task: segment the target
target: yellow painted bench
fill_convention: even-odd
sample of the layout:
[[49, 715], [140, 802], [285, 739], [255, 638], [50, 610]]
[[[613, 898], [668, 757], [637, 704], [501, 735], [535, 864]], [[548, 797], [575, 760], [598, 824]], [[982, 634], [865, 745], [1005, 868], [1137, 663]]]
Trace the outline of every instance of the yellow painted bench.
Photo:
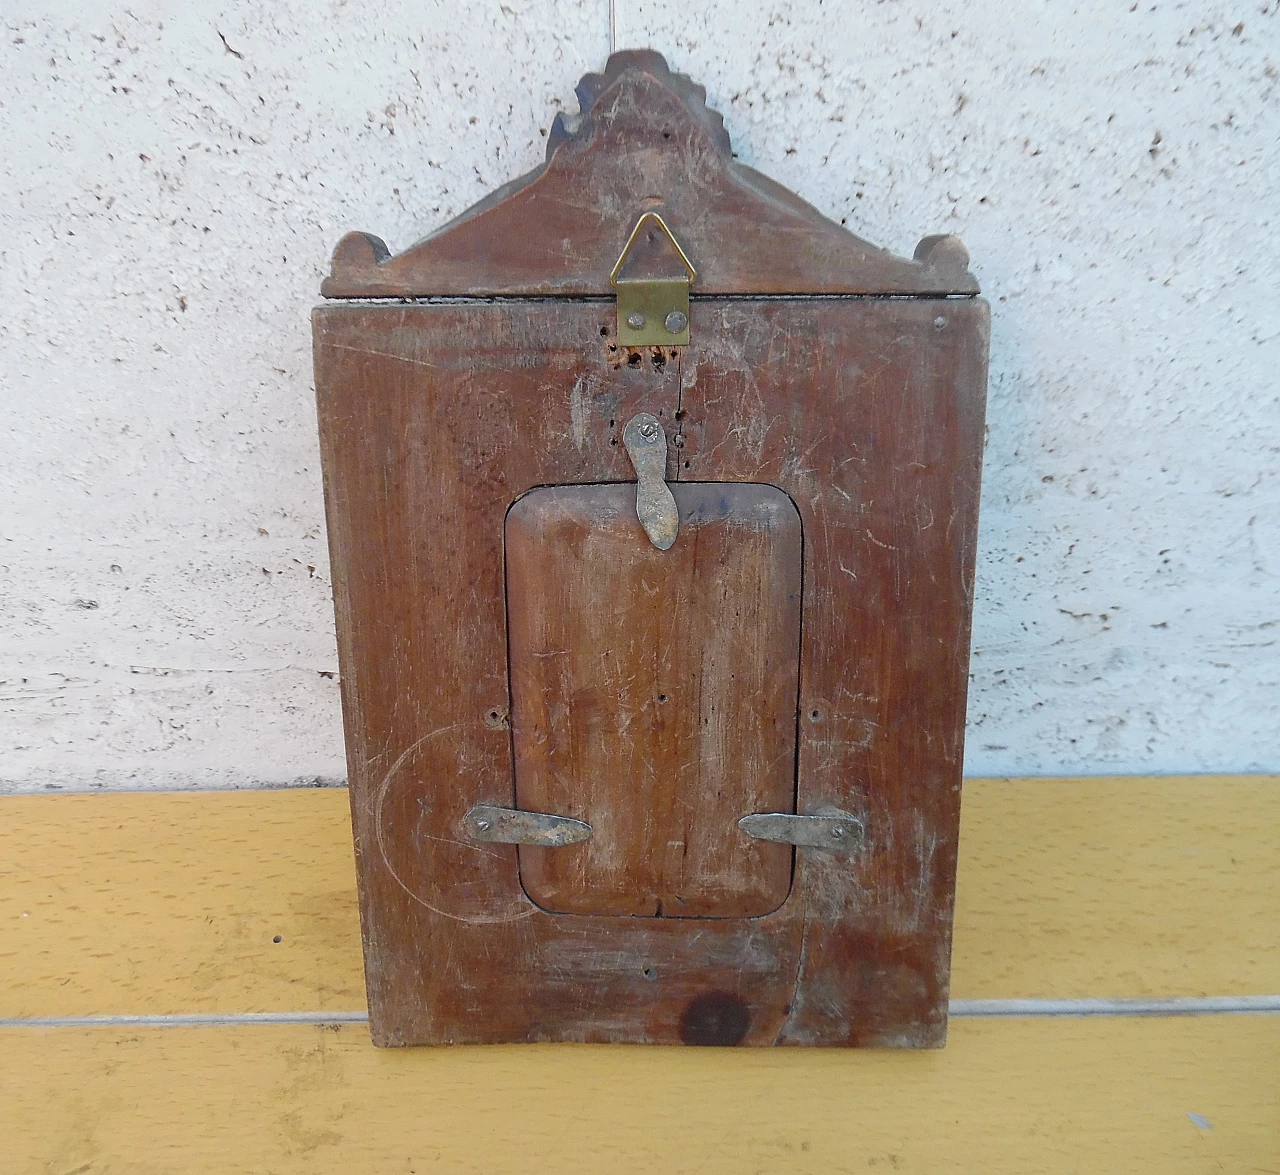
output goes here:
[[1280, 777], [1187, 777], [1048, 780], [971, 780], [966, 783], [956, 926], [951, 1041], [941, 1053], [671, 1049], [589, 1046], [376, 1050], [367, 1041], [346, 794], [340, 790], [0, 797], [0, 1173], [78, 1175], [187, 1173], [630, 1172], [1160, 1172], [1280, 1173], [1280, 816]]

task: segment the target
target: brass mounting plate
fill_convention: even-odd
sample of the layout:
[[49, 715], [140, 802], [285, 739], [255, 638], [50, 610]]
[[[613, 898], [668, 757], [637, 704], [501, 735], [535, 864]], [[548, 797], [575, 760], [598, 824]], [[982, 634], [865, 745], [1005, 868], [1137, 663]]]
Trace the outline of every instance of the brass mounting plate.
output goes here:
[[[689, 279], [673, 278], [619, 280], [616, 285], [618, 313], [617, 320], [617, 343], [628, 346], [688, 345], [690, 341], [689, 315], [690, 311]], [[672, 325], [680, 328], [672, 331]]]
[[[655, 212], [649, 210], [638, 219], [609, 276], [618, 298], [618, 343], [629, 346], [686, 345], [690, 342], [689, 315], [689, 287], [697, 277], [697, 271], [663, 218]], [[648, 222], [654, 223], [672, 245], [686, 271], [686, 277], [672, 278], [621, 279], [619, 275], [632, 248]]]

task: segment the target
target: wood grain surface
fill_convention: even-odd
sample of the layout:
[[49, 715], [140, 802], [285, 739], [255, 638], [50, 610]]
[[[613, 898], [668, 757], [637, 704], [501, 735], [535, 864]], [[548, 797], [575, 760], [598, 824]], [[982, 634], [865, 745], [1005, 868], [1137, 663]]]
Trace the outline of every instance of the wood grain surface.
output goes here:
[[[388, 1045], [576, 1040], [642, 1043], [705, 1039], [754, 1045], [940, 1045], [945, 1037], [969, 632], [985, 397], [989, 310], [980, 299], [705, 299], [692, 307], [693, 340], [689, 347], [638, 351], [622, 359], [608, 303], [553, 301], [327, 305], [314, 311], [316, 381], [370, 1013], [375, 1040]], [[770, 484], [789, 495], [803, 521], [804, 551], [796, 800], [798, 813], [837, 809], [861, 819], [866, 837], [852, 854], [799, 848], [790, 895], [776, 911], [751, 920], [549, 915], [521, 889], [515, 846], [471, 842], [461, 820], [475, 803], [514, 803], [503, 557], [503, 524], [511, 503], [537, 486], [633, 481], [634, 473], [617, 434], [641, 410], [667, 430], [679, 480]]]
[[[344, 789], [311, 790], [0, 797], [0, 1018], [136, 1014], [352, 1011], [365, 1007], [347, 795]], [[1248, 995], [1280, 994], [1280, 943], [1274, 914], [1280, 871], [1273, 830], [1280, 825], [1280, 778], [1204, 777], [968, 780], [965, 785], [951, 995], [961, 999]]]
[[1262, 1175], [1280, 1166], [1280, 1016], [1239, 1015], [1180, 1019], [955, 1021], [949, 1046], [942, 1052], [640, 1049], [615, 1046], [520, 1046], [433, 1050], [374, 1050], [362, 1026], [265, 1026], [224, 1028], [0, 1030], [0, 1167], [9, 1175], [276, 1175], [551, 1172], [588, 1175], [613, 1172], [835, 1175], [854, 1172], [989, 1175], [1131, 1175]]
[[629, 484], [543, 488], [515, 502], [506, 519], [506, 575], [516, 806], [583, 819], [594, 829], [588, 841], [564, 848], [519, 847], [521, 880], [531, 899], [544, 909], [567, 913], [681, 917], [750, 917], [771, 913], [785, 901], [791, 886], [792, 847], [753, 840], [737, 829], [738, 818], [757, 812], [794, 812], [802, 547], [800, 516], [788, 496], [771, 486], [724, 483], [672, 483], [680, 527], [674, 547], [663, 552], [647, 540], [636, 514], [636, 487]]

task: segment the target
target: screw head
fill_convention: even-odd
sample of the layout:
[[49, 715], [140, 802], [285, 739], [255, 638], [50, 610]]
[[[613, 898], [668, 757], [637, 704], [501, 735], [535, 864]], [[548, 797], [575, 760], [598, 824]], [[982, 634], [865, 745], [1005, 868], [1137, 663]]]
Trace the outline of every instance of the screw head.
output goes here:
[[665, 327], [668, 332], [672, 334], [681, 334], [688, 326], [689, 321], [687, 315], [678, 310], [674, 310], [667, 315], [664, 322]]
[[836, 839], [842, 839], [845, 834], [845, 829], [843, 825], [835, 825], [830, 831], [831, 836]]
[[939, 315], [934, 320], [933, 324], [936, 330], [943, 330], [947, 324], [947, 320], [945, 316]]
[[476, 828], [480, 831], [487, 831], [490, 827], [490, 821], [486, 819], [480, 819], [476, 821]]
[[646, 320], [643, 314], [637, 311], [630, 314], [626, 321], [628, 326], [634, 330], [640, 330], [645, 326]]
[[652, 440], [656, 438], [659, 430], [657, 424], [653, 422], [648, 422], [641, 426], [639, 430], [642, 437], [647, 440]]

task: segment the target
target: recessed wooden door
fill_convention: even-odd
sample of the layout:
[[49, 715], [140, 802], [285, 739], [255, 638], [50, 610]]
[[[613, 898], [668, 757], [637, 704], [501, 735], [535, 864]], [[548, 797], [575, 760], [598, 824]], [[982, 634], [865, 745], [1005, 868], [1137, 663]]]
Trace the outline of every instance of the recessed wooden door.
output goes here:
[[546, 910], [565, 913], [682, 917], [741, 917], [767, 914], [785, 902], [791, 884], [792, 848], [750, 839], [736, 827], [739, 817], [758, 811], [794, 811], [802, 556], [801, 518], [790, 498], [775, 486], [744, 483], [671, 483], [680, 517], [679, 538], [668, 552], [653, 547], [636, 518], [634, 484], [549, 487], [532, 491], [513, 504], [506, 521], [507, 604], [517, 807], [586, 819], [594, 831], [588, 842], [557, 848], [519, 847], [520, 878], [529, 897]]

